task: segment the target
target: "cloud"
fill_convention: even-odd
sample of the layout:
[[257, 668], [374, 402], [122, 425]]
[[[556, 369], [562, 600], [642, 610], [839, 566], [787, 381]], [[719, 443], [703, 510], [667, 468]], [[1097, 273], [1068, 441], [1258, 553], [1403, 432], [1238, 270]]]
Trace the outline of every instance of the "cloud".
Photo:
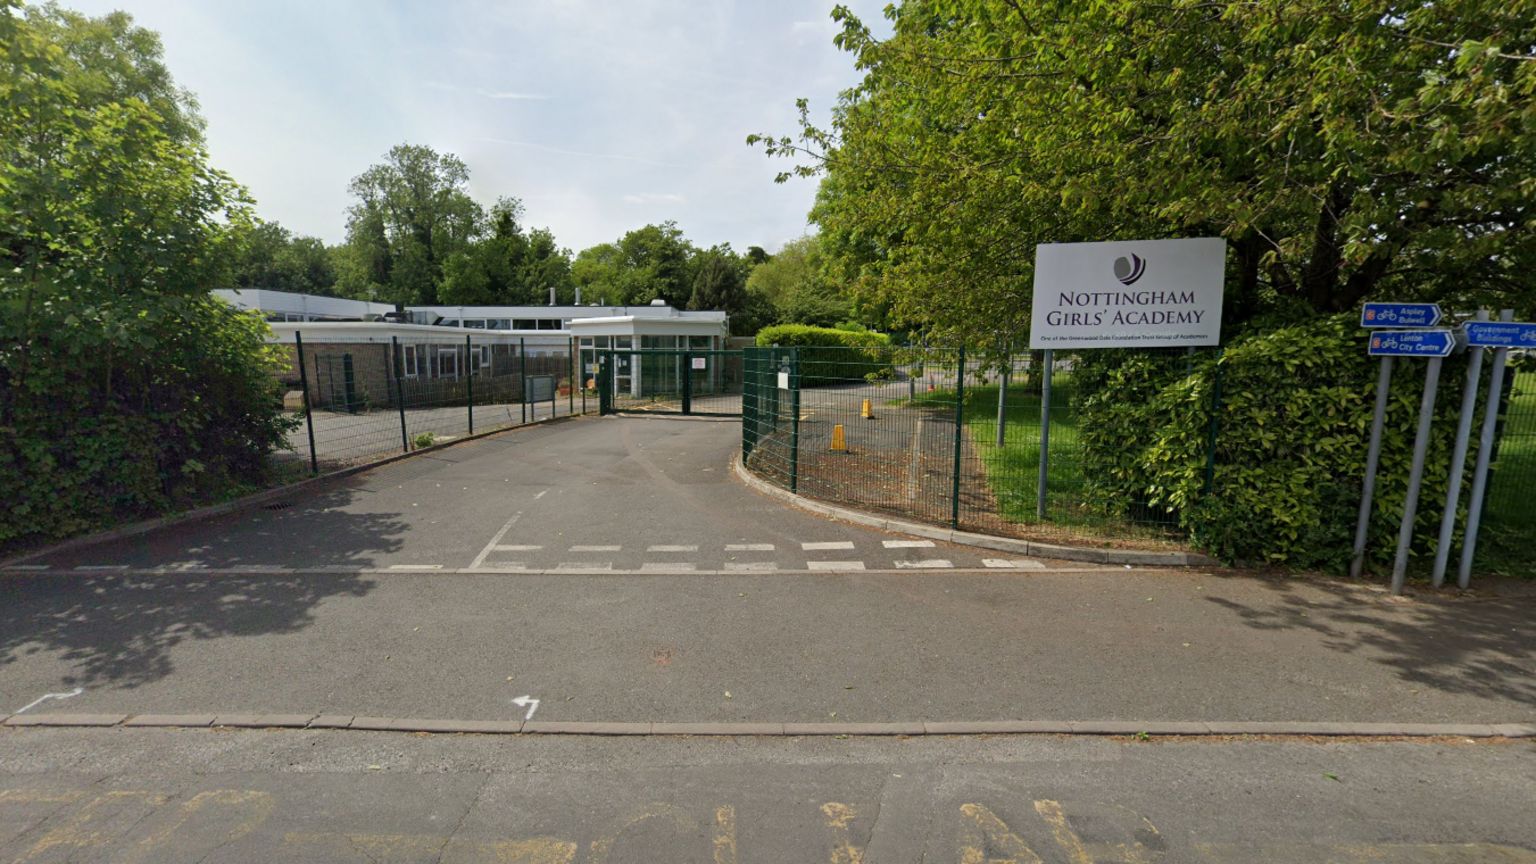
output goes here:
[[686, 196], [674, 193], [644, 193], [640, 194], [626, 194], [621, 197], [625, 203], [635, 205], [656, 203], [687, 204]]

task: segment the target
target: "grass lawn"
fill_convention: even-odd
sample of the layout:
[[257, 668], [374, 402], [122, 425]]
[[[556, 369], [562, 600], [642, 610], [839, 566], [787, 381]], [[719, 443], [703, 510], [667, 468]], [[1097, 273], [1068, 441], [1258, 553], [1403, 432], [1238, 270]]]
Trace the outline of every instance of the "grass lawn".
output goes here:
[[[997, 445], [998, 385], [966, 387], [965, 424], [983, 466], [1002, 518], [1011, 522], [1037, 524], [1037, 503], [1041, 401], [1034, 384], [1010, 384], [1004, 400], [1004, 444]], [[1085, 504], [1085, 476], [1082, 466], [1077, 420], [1072, 404], [1075, 393], [1070, 377], [1059, 374], [1053, 379], [1046, 512], [1046, 524], [1082, 529], [1084, 533], [1110, 537], [1167, 538], [1177, 533], [1170, 525], [1113, 517]], [[911, 399], [911, 405], [954, 411], [954, 390], [936, 390]]]
[[1514, 390], [1510, 402], [1503, 436], [1491, 474], [1491, 483], [1480, 533], [1475, 571], [1530, 577], [1536, 576], [1536, 370], [1528, 366], [1514, 377]]

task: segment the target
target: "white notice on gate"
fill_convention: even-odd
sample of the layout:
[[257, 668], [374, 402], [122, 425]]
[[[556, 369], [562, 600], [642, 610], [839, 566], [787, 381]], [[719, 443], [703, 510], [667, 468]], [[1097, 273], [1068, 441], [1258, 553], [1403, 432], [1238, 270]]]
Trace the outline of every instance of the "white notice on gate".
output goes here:
[[695, 370], [706, 370], [706, 358], [702, 357], [695, 357], [690, 359], [692, 364], [691, 368]]
[[1224, 284], [1225, 240], [1220, 237], [1037, 245], [1030, 338], [1032, 349], [1210, 346], [1219, 344]]
[[778, 385], [778, 389], [785, 390], [790, 390], [789, 372], [785, 371], [777, 372]]

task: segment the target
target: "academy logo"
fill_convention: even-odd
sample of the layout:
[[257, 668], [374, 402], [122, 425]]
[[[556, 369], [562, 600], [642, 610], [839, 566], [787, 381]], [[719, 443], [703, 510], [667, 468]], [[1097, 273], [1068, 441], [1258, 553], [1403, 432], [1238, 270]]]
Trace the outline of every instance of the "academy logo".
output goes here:
[[1129, 258], [1120, 257], [1115, 260], [1113, 268], [1116, 278], [1123, 284], [1128, 286], [1139, 280], [1145, 272], [1145, 261], [1133, 253]]

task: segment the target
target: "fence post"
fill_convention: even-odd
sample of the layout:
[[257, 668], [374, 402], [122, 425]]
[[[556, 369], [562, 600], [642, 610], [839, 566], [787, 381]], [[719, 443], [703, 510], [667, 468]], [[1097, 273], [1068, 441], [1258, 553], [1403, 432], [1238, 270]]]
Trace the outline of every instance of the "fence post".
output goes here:
[[390, 367], [395, 386], [400, 425], [403, 452], [410, 452], [410, 446], [407, 431], [403, 391], [403, 384], [400, 377], [400, 350], [397, 336], [391, 336], [391, 348]]
[[995, 437], [995, 445], [999, 448], [1005, 447], [1006, 415], [1006, 397], [1011, 369], [1011, 346], [1005, 353], [999, 380], [999, 392], [997, 408], [997, 425]]
[[468, 412], [468, 435], [474, 435], [474, 426], [473, 413], [474, 401], [473, 384], [475, 368], [471, 355], [474, 351], [470, 335], [466, 334], [465, 341], [466, 352], [464, 366], [466, 372]]
[[691, 414], [691, 351], [685, 350], [683, 354], [682, 383], [682, 412], [685, 417]]
[[952, 479], [951, 512], [950, 524], [952, 529], [958, 528], [962, 443], [964, 398], [965, 351], [963, 343], [958, 350], [957, 377], [955, 395], [953, 472]]
[[1222, 388], [1224, 368], [1219, 355], [1213, 373], [1211, 405], [1211, 413], [1208, 431], [1207, 454], [1202, 494], [1209, 495], [1213, 492], [1217, 442], [1219, 433], [1219, 413], [1222, 403]]
[[521, 421], [525, 425], [528, 421], [528, 386], [526, 344], [526, 338], [519, 338], [519, 368], [521, 387], [520, 395]]
[[294, 334], [301, 380], [301, 387], [303, 394], [303, 403], [310, 456], [312, 474], [318, 474], [318, 467], [308, 381], [304, 350], [302, 343], [301, 333], [297, 329]]
[[798, 348], [790, 348], [790, 355], [791, 425], [791, 447], [790, 492], [798, 492], [798, 459], [800, 400], [800, 376]]
[[568, 395], [568, 416], [574, 415], [575, 393], [575, 388], [579, 375], [577, 374], [580, 365], [575, 337], [570, 337], [569, 356], [572, 366], [572, 374], [569, 378]]

